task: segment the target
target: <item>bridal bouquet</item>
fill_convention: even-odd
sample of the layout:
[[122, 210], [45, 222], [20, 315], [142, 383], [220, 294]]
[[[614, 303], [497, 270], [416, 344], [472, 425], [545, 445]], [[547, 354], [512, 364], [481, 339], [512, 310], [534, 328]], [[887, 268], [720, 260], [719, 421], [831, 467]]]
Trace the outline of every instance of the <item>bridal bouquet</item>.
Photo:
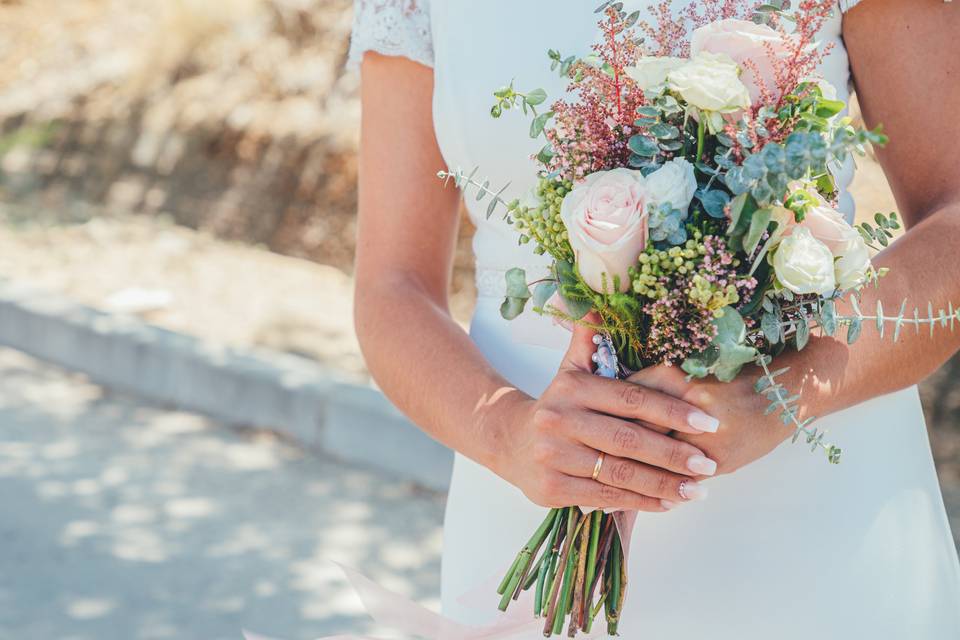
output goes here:
[[[729, 383], [748, 365], [773, 413], [834, 464], [842, 455], [798, 410], [798, 397], [778, 383], [777, 355], [787, 349], [803, 350], [814, 331], [855, 342], [865, 321], [874, 320], [881, 331], [892, 322], [897, 336], [904, 324], [953, 324], [960, 311], [911, 317], [862, 314], [857, 302], [859, 292], [884, 274], [872, 266], [869, 247], [885, 246], [899, 224], [895, 214], [875, 216], [876, 224], [850, 225], [836, 207], [838, 191], [833, 174], [852, 154], [886, 141], [881, 132], [855, 129], [834, 89], [815, 74], [829, 47], [819, 47], [814, 39], [836, 4], [831, 0], [801, 0], [793, 14], [781, 3], [758, 4], [737, 0], [693, 2], [677, 19], [666, 2], [654, 9], [655, 24], [640, 22], [638, 11], [627, 15], [620, 1], [600, 5], [602, 39], [584, 58], [548, 51], [551, 67], [569, 80], [569, 96], [544, 109], [544, 90], [520, 91], [512, 84], [496, 91], [492, 116], [518, 109], [532, 118], [530, 134], [547, 142], [537, 156], [537, 187], [529, 197], [508, 201], [473, 172], [440, 172], [440, 176], [490, 199], [488, 216], [501, 206], [520, 243], [554, 259], [548, 277], [531, 284], [522, 268], [507, 271], [503, 317], [512, 320], [528, 306], [563, 321], [587, 323], [599, 332], [598, 371], [618, 378], [652, 365], [678, 366], [692, 378], [712, 376]], [[534, 613], [545, 618], [544, 634], [587, 632], [603, 608], [609, 635], [616, 635], [626, 588], [625, 523], [614, 515], [571, 508], [553, 509], [521, 551], [500, 585], [502, 610], [524, 590], [534, 589]], [[836, 301], [849, 296], [855, 314], [840, 316]]]

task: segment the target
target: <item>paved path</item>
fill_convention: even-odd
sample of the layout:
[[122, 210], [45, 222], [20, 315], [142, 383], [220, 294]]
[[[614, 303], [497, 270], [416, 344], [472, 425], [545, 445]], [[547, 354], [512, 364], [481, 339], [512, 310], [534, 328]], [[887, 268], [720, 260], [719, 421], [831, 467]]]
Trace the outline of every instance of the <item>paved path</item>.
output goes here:
[[144, 406], [133, 398], [113, 395], [83, 380], [9, 350], [0, 353], [0, 638], [43, 640], [239, 639], [241, 627], [292, 640], [306, 640], [340, 631], [375, 631], [340, 575], [325, 562], [331, 558], [359, 568], [378, 581], [426, 604], [437, 605], [442, 499], [410, 486], [306, 454], [269, 436], [238, 433], [192, 415]]
[[[0, 638], [32, 640], [239, 640], [241, 627], [292, 640], [308, 640], [328, 633], [377, 631], [328, 559], [356, 566], [381, 583], [429, 605], [437, 606], [442, 499], [408, 485], [307, 454], [268, 435], [237, 432], [193, 415], [146, 406], [132, 398], [109, 393], [79, 378], [9, 350], [0, 351]], [[960, 495], [947, 496], [959, 530]]]

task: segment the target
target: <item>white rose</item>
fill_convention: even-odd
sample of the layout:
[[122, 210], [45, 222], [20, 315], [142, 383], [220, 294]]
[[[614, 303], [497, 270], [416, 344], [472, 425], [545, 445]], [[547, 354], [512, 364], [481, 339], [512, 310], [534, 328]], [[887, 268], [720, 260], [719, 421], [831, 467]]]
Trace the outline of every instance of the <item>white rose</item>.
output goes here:
[[640, 58], [634, 66], [626, 69], [627, 75], [637, 83], [641, 90], [646, 91], [666, 83], [668, 73], [682, 65], [687, 61], [682, 58], [645, 56]]
[[703, 111], [717, 113], [734, 113], [750, 107], [750, 96], [747, 88], [741, 80], [739, 66], [728, 55], [720, 53], [700, 52], [688, 62], [668, 73], [668, 83], [671, 89], [679, 93], [685, 101]]
[[667, 163], [646, 177], [647, 190], [651, 204], [660, 204], [669, 203], [672, 208], [685, 212], [687, 211], [694, 196], [697, 186], [693, 165], [685, 159], [677, 158]]
[[825, 295], [834, 291], [836, 284], [833, 254], [827, 246], [818, 240], [804, 227], [797, 227], [789, 236], [782, 240], [775, 253], [773, 260], [775, 272], [778, 280], [785, 288], [797, 294], [812, 294]]

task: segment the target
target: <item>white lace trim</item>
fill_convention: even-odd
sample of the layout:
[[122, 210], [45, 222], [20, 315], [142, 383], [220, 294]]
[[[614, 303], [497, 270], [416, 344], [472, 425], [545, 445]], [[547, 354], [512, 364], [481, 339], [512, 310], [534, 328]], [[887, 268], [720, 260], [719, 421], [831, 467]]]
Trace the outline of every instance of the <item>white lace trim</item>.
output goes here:
[[434, 66], [433, 46], [430, 28], [429, 0], [355, 0], [353, 29], [348, 60], [348, 67], [358, 66], [365, 52], [372, 51], [385, 55], [405, 57], [427, 66]]

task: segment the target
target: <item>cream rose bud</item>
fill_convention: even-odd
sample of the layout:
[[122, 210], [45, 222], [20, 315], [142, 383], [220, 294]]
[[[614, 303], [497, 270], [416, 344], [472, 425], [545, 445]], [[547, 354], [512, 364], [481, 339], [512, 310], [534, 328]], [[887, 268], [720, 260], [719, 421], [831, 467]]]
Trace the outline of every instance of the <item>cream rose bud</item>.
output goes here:
[[[691, 38], [691, 51], [693, 56], [705, 52], [727, 55], [742, 68], [741, 82], [747, 87], [752, 104], [758, 103], [761, 98], [761, 86], [765, 87], [772, 95], [777, 92], [775, 66], [778, 58], [784, 58], [788, 56], [787, 44], [782, 35], [771, 27], [744, 20], [727, 19], [708, 24], [695, 30]], [[749, 60], [751, 64], [744, 64]]]
[[818, 240], [805, 227], [799, 227], [780, 243], [773, 257], [774, 268], [778, 281], [787, 289], [797, 294], [812, 294], [825, 295], [834, 291], [836, 284], [833, 255], [828, 247]]
[[703, 111], [719, 113], [733, 113], [750, 107], [750, 96], [746, 87], [740, 79], [740, 70], [736, 63], [727, 55], [701, 52], [684, 64], [668, 73], [668, 83], [671, 89], [679, 93], [685, 101]]
[[637, 83], [641, 90], [646, 91], [666, 83], [668, 73], [687, 62], [684, 58], [644, 56], [639, 59], [634, 66], [626, 69], [627, 75]]
[[639, 171], [621, 168], [593, 173], [572, 189], [562, 202], [560, 214], [568, 232], [570, 244], [574, 251], [579, 272], [587, 285], [598, 292], [604, 292], [604, 280], [608, 293], [614, 290], [614, 277], [619, 276], [619, 292], [626, 292], [630, 286], [628, 270], [635, 263], [646, 246], [648, 236], [647, 189], [646, 180]]
[[646, 177], [647, 192], [650, 204], [661, 204], [668, 203], [675, 209], [686, 212], [690, 205], [697, 187], [697, 183], [693, 165], [685, 159], [677, 158], [666, 163], [660, 168]]
[[842, 291], [847, 291], [865, 283], [872, 266], [869, 250], [863, 239], [859, 237], [850, 241], [835, 261], [835, 277], [838, 288]]

